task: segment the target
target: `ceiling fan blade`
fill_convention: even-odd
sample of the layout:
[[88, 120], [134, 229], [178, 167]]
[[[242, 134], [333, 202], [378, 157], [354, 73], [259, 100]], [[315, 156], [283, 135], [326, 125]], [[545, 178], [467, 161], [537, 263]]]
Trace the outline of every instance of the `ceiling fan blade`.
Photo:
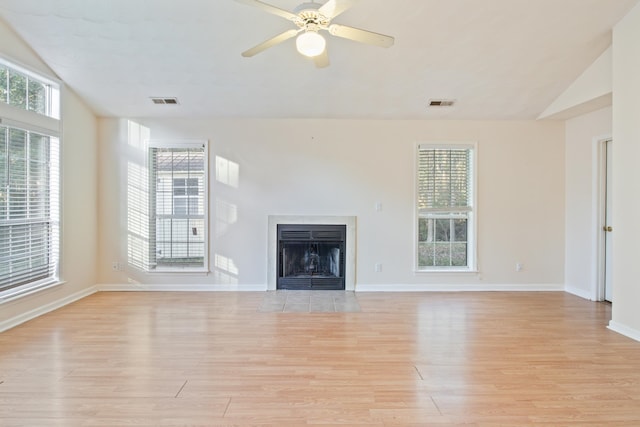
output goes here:
[[319, 12], [327, 18], [331, 19], [339, 15], [354, 5], [359, 0], [330, 0], [319, 8]]
[[394, 43], [394, 38], [390, 36], [377, 33], [352, 27], [335, 24], [333, 24], [328, 27], [328, 31], [335, 36], [348, 39], [355, 41], [378, 46], [383, 47], [391, 47]]
[[296, 36], [300, 30], [291, 29], [283, 33], [279, 34], [272, 38], [249, 49], [242, 53], [242, 57], [251, 57], [267, 49], [285, 41], [291, 38]]
[[330, 65], [328, 53], [326, 47], [325, 49], [320, 55], [313, 57], [314, 62], [316, 67], [319, 68], [324, 68]]
[[236, 2], [242, 3], [247, 5], [256, 7], [261, 9], [272, 14], [279, 16], [292, 21], [295, 21], [298, 17], [296, 14], [272, 5], [266, 3], [258, 0], [236, 0]]

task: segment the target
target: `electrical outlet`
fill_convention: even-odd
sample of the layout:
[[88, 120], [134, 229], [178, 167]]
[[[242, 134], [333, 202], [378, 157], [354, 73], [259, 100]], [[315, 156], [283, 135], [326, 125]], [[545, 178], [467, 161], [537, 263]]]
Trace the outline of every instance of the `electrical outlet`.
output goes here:
[[375, 272], [381, 272], [382, 270], [382, 264], [380, 263], [376, 263], [374, 267]]
[[524, 266], [522, 263], [518, 262], [518, 264], [517, 262], [515, 268], [517, 272], [521, 272], [523, 270]]
[[122, 269], [119, 261], [113, 261], [112, 264], [112, 270], [115, 271], [121, 271]]

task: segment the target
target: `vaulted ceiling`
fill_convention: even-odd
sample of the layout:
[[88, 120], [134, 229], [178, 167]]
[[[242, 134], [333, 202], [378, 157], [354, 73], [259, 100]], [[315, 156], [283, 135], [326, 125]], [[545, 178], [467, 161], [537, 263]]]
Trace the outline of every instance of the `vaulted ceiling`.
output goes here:
[[[395, 36], [395, 45], [387, 49], [329, 36], [327, 42], [331, 65], [326, 68], [315, 68], [312, 61], [298, 54], [292, 39], [247, 59], [239, 53], [277, 34], [294, 27], [290, 21], [231, 0], [0, 0], [0, 17], [21, 36], [50, 67], [101, 116], [142, 117], [205, 117], [435, 119], [534, 119], [611, 44], [611, 29], [639, 0], [361, 0], [333, 22]], [[454, 108], [427, 109], [429, 99], [456, 99]], [[178, 97], [179, 105], [154, 105], [149, 97]], [[279, 8], [293, 10], [301, 0], [267, 0]]]

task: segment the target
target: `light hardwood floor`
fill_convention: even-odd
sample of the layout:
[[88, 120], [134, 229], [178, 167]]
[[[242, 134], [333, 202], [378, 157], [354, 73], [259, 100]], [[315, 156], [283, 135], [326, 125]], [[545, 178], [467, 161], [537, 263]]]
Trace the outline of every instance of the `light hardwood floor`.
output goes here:
[[259, 310], [266, 293], [113, 293], [97, 294], [0, 334], [0, 426], [116, 426], [125, 425], [273, 426], [336, 425], [361, 426], [502, 425], [545, 425], [640, 426], [640, 344], [606, 329], [611, 307], [562, 293], [356, 293], [361, 312], [339, 313], [278, 313]]

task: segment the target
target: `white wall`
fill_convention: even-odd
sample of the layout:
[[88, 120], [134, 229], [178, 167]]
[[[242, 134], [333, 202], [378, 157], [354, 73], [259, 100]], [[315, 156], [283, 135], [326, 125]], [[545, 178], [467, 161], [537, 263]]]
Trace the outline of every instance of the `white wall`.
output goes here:
[[[99, 284], [163, 284], [200, 285], [204, 288], [267, 288], [267, 215], [357, 215], [357, 261], [356, 288], [427, 289], [444, 283], [450, 289], [467, 286], [477, 289], [562, 289], [564, 280], [564, 178], [564, 122], [534, 122], [294, 120], [137, 120], [148, 128], [152, 139], [210, 139], [211, 259], [221, 261], [210, 276], [173, 276], [144, 274], [129, 267], [122, 272], [112, 271], [111, 261], [127, 262], [127, 176], [132, 166], [144, 161], [144, 152], [127, 141], [127, 121], [123, 119], [100, 119], [99, 186], [100, 233]], [[443, 141], [478, 141], [479, 177], [478, 220], [479, 274], [413, 274], [414, 194], [414, 149], [417, 141]], [[216, 180], [216, 157], [238, 167], [237, 187]], [[515, 262], [524, 263], [524, 272], [515, 272]], [[374, 273], [374, 263], [382, 263], [382, 272]], [[375, 212], [375, 202], [382, 202], [382, 212]]]
[[613, 242], [613, 307], [611, 328], [640, 340], [640, 312], [638, 308], [640, 301], [640, 262], [638, 262], [638, 243], [640, 239], [640, 168], [637, 163], [640, 156], [640, 44], [640, 5], [637, 5], [613, 30], [613, 137], [615, 146], [613, 158], [614, 163], [613, 182], [613, 225], [614, 229]]
[[[0, 305], [0, 331], [91, 292], [96, 282], [97, 226], [96, 196], [97, 180], [96, 168], [97, 156], [97, 121], [94, 115], [72, 91], [64, 88], [62, 101], [63, 127], [61, 142], [62, 181], [61, 186], [62, 194], [61, 277], [65, 284]], [[0, 53], [7, 58], [51, 76], [55, 76], [20, 38], [0, 20]]]
[[566, 139], [565, 144], [566, 166], [565, 174], [566, 190], [566, 210], [565, 285], [567, 291], [588, 299], [596, 299], [596, 276], [597, 232], [598, 222], [596, 209], [598, 204], [597, 181], [598, 177], [597, 152], [598, 140], [612, 136], [612, 109], [609, 107], [571, 119], [566, 122]]

